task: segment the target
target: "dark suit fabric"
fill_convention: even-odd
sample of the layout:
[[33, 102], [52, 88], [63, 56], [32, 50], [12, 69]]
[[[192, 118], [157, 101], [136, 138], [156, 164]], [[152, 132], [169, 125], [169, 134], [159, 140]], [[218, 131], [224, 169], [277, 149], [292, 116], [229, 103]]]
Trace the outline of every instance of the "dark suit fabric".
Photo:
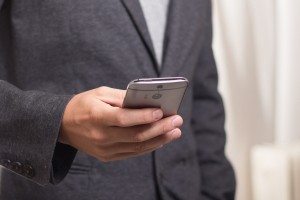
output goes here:
[[[159, 72], [152, 45], [140, 5], [137, 0], [0, 0], [1, 9], [0, 16], [0, 164], [5, 167], [2, 171], [0, 200], [20, 199], [67, 200], [97, 199], [110, 200], [149, 200], [153, 199], [174, 200], [225, 200], [234, 199], [235, 181], [233, 170], [224, 153], [226, 138], [224, 128], [224, 111], [222, 101], [217, 89], [218, 77], [211, 46], [212, 41], [211, 3], [209, 0], [173, 0], [170, 5], [165, 41], [164, 56], [161, 70]], [[147, 77], [164, 77], [166, 76], [183, 76], [189, 79], [190, 85], [180, 110], [185, 122], [182, 128], [182, 138], [149, 155], [122, 161], [103, 163], [71, 147], [57, 142], [63, 112], [72, 95], [101, 86], [124, 89], [132, 79]]]

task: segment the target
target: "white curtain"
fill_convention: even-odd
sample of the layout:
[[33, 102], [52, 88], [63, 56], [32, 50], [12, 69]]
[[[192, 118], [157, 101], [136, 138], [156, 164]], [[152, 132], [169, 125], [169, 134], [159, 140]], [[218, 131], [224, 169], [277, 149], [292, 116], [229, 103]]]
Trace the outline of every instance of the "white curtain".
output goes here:
[[288, 143], [300, 138], [300, 78], [300, 43], [300, 0], [213, 0], [215, 33], [214, 48], [220, 74], [220, 90], [223, 95], [227, 113], [228, 148], [227, 152], [235, 167], [238, 179], [238, 200], [248, 200], [252, 199], [251, 190], [250, 149], [257, 144], [274, 142], [279, 143]]
[[251, 187], [250, 151], [252, 147], [258, 144], [269, 143], [289, 143], [300, 139], [300, 78], [300, 33], [300, 0], [213, 0], [214, 16], [214, 49], [220, 75], [220, 90], [223, 95], [227, 113], [228, 148], [227, 153], [236, 170], [238, 181], [237, 200], [252, 200]]

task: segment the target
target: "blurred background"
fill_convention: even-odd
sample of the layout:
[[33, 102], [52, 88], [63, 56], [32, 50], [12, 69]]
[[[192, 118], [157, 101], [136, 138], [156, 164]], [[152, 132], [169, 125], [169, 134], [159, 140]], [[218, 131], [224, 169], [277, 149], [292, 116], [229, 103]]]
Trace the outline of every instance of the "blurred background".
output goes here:
[[235, 168], [238, 180], [238, 187], [237, 200], [299, 200], [300, 180], [300, 153], [299, 149], [300, 131], [300, 20], [300, 0], [213, 0], [214, 18], [214, 49], [220, 76], [220, 90], [223, 96], [227, 113], [227, 121], [226, 126], [228, 134], [228, 140], [227, 153]]
[[238, 184], [237, 200], [300, 200], [300, 152], [300, 100], [300, 42], [300, 0], [213, 0], [214, 20], [214, 49], [220, 76], [220, 90], [223, 96], [227, 114], [226, 127], [228, 134], [227, 154], [233, 164], [236, 171]]

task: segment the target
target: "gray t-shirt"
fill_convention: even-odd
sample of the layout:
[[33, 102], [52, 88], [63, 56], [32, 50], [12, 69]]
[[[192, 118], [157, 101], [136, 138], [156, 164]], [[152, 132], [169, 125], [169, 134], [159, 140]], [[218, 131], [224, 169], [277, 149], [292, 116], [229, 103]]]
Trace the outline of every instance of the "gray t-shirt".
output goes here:
[[167, 20], [167, 19], [169, 0], [139, 0], [145, 17], [148, 28], [149, 31], [151, 36], [154, 49], [157, 59], [158, 63], [160, 67], [162, 63], [164, 38]]

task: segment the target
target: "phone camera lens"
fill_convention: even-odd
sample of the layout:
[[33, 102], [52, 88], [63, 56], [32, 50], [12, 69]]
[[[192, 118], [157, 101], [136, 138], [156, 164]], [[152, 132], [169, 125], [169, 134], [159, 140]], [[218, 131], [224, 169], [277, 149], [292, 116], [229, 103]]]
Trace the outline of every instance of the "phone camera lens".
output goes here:
[[152, 98], [155, 99], [159, 99], [163, 96], [161, 94], [157, 93], [153, 95]]

